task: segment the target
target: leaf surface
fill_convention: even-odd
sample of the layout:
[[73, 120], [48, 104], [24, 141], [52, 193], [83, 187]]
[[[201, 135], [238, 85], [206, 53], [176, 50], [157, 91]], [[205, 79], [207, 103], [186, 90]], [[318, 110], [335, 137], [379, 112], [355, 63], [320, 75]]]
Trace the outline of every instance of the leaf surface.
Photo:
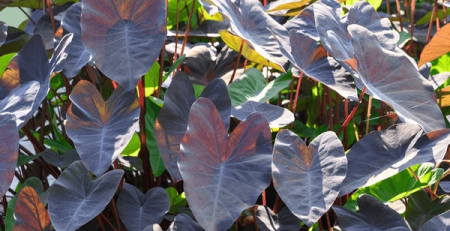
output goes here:
[[19, 134], [16, 125], [14, 116], [9, 114], [0, 114], [0, 143], [4, 145], [0, 145], [0, 154], [1, 158], [0, 165], [0, 175], [3, 177], [0, 177], [0, 195], [5, 195], [13, 180], [16, 166], [18, 158], [19, 146]]
[[31, 187], [27, 186], [22, 189], [19, 194], [14, 211], [14, 215], [16, 219], [15, 224], [13, 231], [49, 231], [54, 229], [51, 225], [51, 223], [49, 215], [37, 192]]

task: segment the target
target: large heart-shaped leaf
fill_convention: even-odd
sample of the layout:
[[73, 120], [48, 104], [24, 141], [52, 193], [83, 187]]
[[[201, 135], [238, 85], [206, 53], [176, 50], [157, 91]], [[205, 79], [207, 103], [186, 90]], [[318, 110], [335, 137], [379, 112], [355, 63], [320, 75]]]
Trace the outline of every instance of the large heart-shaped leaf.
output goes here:
[[258, 227], [261, 231], [286, 231], [299, 230], [301, 222], [301, 220], [297, 217], [286, 207], [283, 207], [276, 215], [268, 206], [259, 206], [255, 214], [256, 220]]
[[106, 103], [94, 85], [87, 81], [82, 80], [78, 83], [73, 90], [70, 96], [72, 103], [68, 110], [66, 128], [67, 133], [74, 143], [77, 150], [81, 158], [91, 172], [98, 176], [108, 169], [111, 164], [121, 153], [131, 139], [138, 126], [139, 115], [140, 111], [138, 100], [135, 94], [127, 91], [120, 87], [116, 89]]
[[254, 113], [245, 120], [228, 136], [227, 129], [218, 111], [209, 99], [200, 98], [192, 106], [189, 118], [188, 130], [181, 143], [181, 150], [178, 163], [184, 182], [184, 188], [189, 205], [198, 222], [207, 230], [225, 230], [229, 228], [243, 210], [253, 205], [260, 194], [271, 182], [271, 134], [267, 119], [260, 113]]
[[308, 148], [301, 138], [291, 131], [283, 129], [277, 134], [273, 152], [272, 173], [274, 182], [274, 186], [280, 197], [287, 206], [289, 210], [302, 220], [306, 225], [311, 226], [331, 207], [339, 192], [341, 184], [345, 177], [347, 170], [347, 162], [342, 144], [334, 132], [326, 132], [313, 139]]
[[262, 103], [253, 101], [249, 101], [245, 103], [236, 107], [232, 108], [231, 112], [231, 116], [232, 116], [242, 121], [246, 119], [250, 114], [257, 112], [264, 114], [264, 115], [268, 121], [271, 128], [283, 127], [292, 123], [295, 119], [294, 115], [292, 112], [285, 108], [263, 102]]
[[146, 227], [152, 224], [159, 224], [162, 220], [169, 209], [169, 197], [167, 193], [164, 189], [159, 187], [150, 189], [147, 193], [144, 194], [131, 184], [124, 183], [122, 190], [117, 201], [117, 207], [119, 215], [121, 219], [129, 231], [142, 231]]
[[261, 3], [257, 0], [238, 0], [234, 2], [230, 0], [213, 0], [213, 1], [221, 13], [227, 16], [230, 20], [230, 24], [233, 32], [238, 36], [250, 44], [253, 49], [265, 58], [277, 64], [282, 68], [286, 65], [287, 61], [282, 55], [275, 39], [267, 28], [270, 28], [271, 30], [281, 34], [284, 33], [284, 28], [266, 13]]
[[316, 41], [319, 41], [320, 39], [315, 23], [314, 9], [313, 9], [315, 4], [312, 4], [307, 7], [303, 9], [300, 13], [288, 21], [283, 25], [287, 30], [289, 32], [294, 29], [299, 30], [306, 34], [309, 37]]
[[426, 132], [436, 131], [446, 127], [441, 110], [436, 102], [436, 97], [433, 89], [421, 75], [416, 68], [404, 54], [387, 50], [382, 47], [373, 33], [361, 26], [357, 25], [351, 25], [347, 28], [352, 37], [352, 42], [357, 62], [357, 71], [361, 80], [367, 88], [367, 93], [374, 98], [379, 99], [393, 106], [399, 116], [404, 121], [420, 124]]
[[104, 174], [92, 182], [88, 171], [81, 161], [77, 161], [72, 164], [60, 175], [55, 183], [51, 187], [48, 202], [48, 208], [52, 223], [56, 230], [75, 230], [89, 221], [99, 214], [106, 206], [110, 201], [116, 191], [124, 172], [123, 170], [114, 170]]
[[50, 164], [56, 167], [62, 168], [66, 168], [67, 167], [74, 162], [81, 159], [80, 158], [80, 157], [76, 151], [77, 150], [71, 150], [66, 152], [62, 155], [60, 155], [54, 151], [50, 149], [47, 149], [40, 153], [40, 154], [45, 161]]
[[450, 47], [449, 43], [450, 37], [450, 26], [446, 25], [439, 30], [437, 32], [433, 37], [430, 42], [426, 45], [421, 53], [420, 59], [418, 65], [418, 66], [422, 66], [422, 65], [435, 59], [449, 52], [450, 52]]
[[[177, 162], [180, 149], [180, 144], [187, 129], [188, 125], [188, 120], [190, 109], [195, 100], [195, 96], [194, 89], [187, 75], [180, 71], [175, 76], [166, 92], [164, 100], [164, 104], [158, 115], [155, 125], [155, 133], [159, 150], [164, 161], [165, 166], [175, 181], [180, 181], [182, 178], [179, 172]], [[214, 102], [220, 113], [227, 130], [230, 122], [231, 106], [231, 101], [229, 97], [226, 85], [223, 80], [218, 79], [212, 81], [207, 86], [202, 93], [200, 97], [208, 98]]]
[[202, 231], [206, 230], [204, 229], [196, 222], [190, 217], [188, 215], [181, 213], [180, 213], [176, 215], [174, 221], [170, 226], [168, 230], [169, 231], [185, 230], [194, 231]]
[[2, 21], [0, 21], [0, 45], [1, 47], [6, 40], [7, 35], [7, 31], [8, 27], [7, 24]]
[[15, 121], [15, 117], [10, 114], [0, 114], [0, 143], [4, 145], [0, 145], [0, 154], [1, 158], [0, 165], [0, 175], [2, 176], [0, 179], [0, 195], [4, 195], [8, 190], [14, 177], [14, 174], [18, 158], [19, 142], [19, 136]]
[[167, 33], [166, 24], [166, 15], [167, 9], [165, 0], [127, 0], [123, 1], [103, 0], [86, 0], [82, 2], [81, 28], [82, 40], [86, 49], [92, 56], [97, 66], [105, 75], [114, 80], [124, 87], [127, 91], [133, 91], [140, 77], [148, 71], [159, 54], [164, 42]]
[[434, 217], [427, 222], [421, 227], [420, 231], [435, 230], [449, 231], [450, 229], [450, 211], [448, 211]]
[[73, 37], [72, 42], [69, 53], [67, 57], [66, 63], [63, 70], [64, 74], [69, 78], [76, 76], [81, 68], [87, 63], [91, 60], [91, 56], [84, 46], [82, 39], [80, 22], [81, 18], [81, 12], [82, 8], [81, 3], [76, 3], [71, 6], [66, 13], [62, 22], [62, 26], [65, 34], [69, 33], [73, 33]]
[[336, 212], [340, 226], [343, 230], [350, 231], [370, 230], [375, 231], [395, 230], [402, 231], [410, 231], [411, 229], [408, 224], [403, 218], [403, 217], [394, 210], [385, 205], [373, 196], [367, 194], [363, 194], [358, 198], [359, 214], [345, 208], [338, 206], [333, 206], [333, 210]]
[[31, 187], [27, 186], [20, 191], [16, 204], [14, 212], [14, 215], [16, 219], [15, 224], [13, 231], [23, 231], [27, 230], [34, 231], [47, 231], [54, 230], [51, 224], [50, 218], [48, 213], [46, 209], [37, 192]]
[[436, 199], [432, 200], [429, 195], [425, 190], [420, 190], [409, 197], [407, 208], [405, 214], [405, 218], [408, 222], [413, 230], [422, 230], [421, 228], [426, 222], [430, 220], [434, 217], [446, 211], [450, 210], [450, 196], [446, 195]]
[[[371, 132], [353, 146], [347, 154], [348, 164], [348, 170], [347, 175], [342, 185], [340, 195], [344, 195], [358, 188], [372, 185], [393, 175], [413, 165], [431, 161], [436, 163], [441, 161], [450, 142], [450, 130], [446, 129], [432, 132], [422, 136], [422, 131], [418, 125], [410, 124], [399, 124], [393, 126], [387, 130]], [[370, 160], [370, 165], [366, 164]]]

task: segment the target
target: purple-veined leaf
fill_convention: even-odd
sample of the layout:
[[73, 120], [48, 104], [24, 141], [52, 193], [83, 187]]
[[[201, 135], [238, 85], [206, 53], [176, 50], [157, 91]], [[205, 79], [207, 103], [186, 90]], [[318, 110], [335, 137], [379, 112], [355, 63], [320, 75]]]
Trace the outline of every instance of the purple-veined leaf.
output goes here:
[[268, 206], [259, 206], [255, 214], [256, 220], [258, 227], [261, 231], [286, 231], [299, 230], [300, 228], [301, 220], [297, 217], [286, 207], [283, 207], [276, 215]]
[[15, 119], [14, 115], [8, 114], [0, 114], [0, 143], [3, 145], [0, 145], [0, 155], [1, 159], [0, 164], [0, 175], [2, 176], [0, 179], [0, 195], [3, 196], [8, 190], [12, 182], [18, 158], [19, 142], [19, 134], [16, 126]]
[[73, 141], [82, 161], [87, 165], [88, 169], [97, 176], [99, 176], [108, 169], [111, 164], [121, 153], [131, 139], [138, 126], [140, 109], [137, 97], [135, 93], [129, 92], [120, 87], [116, 89], [106, 103], [94, 85], [87, 81], [81, 80], [74, 88], [70, 96], [72, 103], [68, 110], [66, 128], [67, 134]]
[[449, 231], [450, 229], [450, 211], [448, 211], [434, 217], [427, 222], [421, 227], [420, 231], [437, 230], [445, 231]]
[[55, 230], [51, 225], [50, 217], [46, 209], [37, 192], [31, 187], [28, 186], [21, 189], [15, 207], [14, 211], [14, 215], [16, 219], [15, 224], [13, 231], [48, 231]]
[[244, 209], [252, 206], [262, 191], [271, 183], [271, 134], [267, 119], [261, 113], [254, 113], [245, 120], [229, 135], [220, 115], [211, 100], [204, 98], [200, 98], [192, 106], [189, 118], [188, 130], [181, 143], [181, 149], [178, 163], [184, 182], [184, 188], [189, 206], [200, 225], [207, 230], [225, 230], [230, 227]]
[[7, 24], [2, 21], [0, 21], [0, 45], [1, 47], [6, 40], [7, 35], [7, 31], [8, 27]]
[[280, 107], [276, 105], [268, 104], [263, 102], [248, 101], [244, 103], [231, 109], [231, 116], [236, 118], [242, 121], [246, 119], [250, 114], [257, 112], [264, 114], [268, 121], [271, 128], [283, 127], [290, 124], [294, 122], [295, 118], [293, 113], [287, 109]]
[[450, 129], [445, 129], [429, 133], [424, 135], [419, 126], [414, 124], [399, 124], [393, 126], [387, 130], [371, 132], [354, 145], [347, 154], [348, 164], [348, 168], [347, 175], [342, 184], [341, 189], [340, 196], [344, 195], [358, 188], [372, 185], [393, 175], [413, 165], [425, 162], [432, 162], [436, 163], [440, 162], [443, 158], [450, 142]]
[[166, 24], [166, 17], [167, 9], [165, 0], [123, 0], [119, 1], [107, 0], [83, 0], [82, 4], [81, 27], [82, 41], [86, 49], [92, 56], [93, 60], [98, 68], [107, 76], [122, 85], [126, 90], [130, 91], [134, 90], [140, 77], [145, 74], [149, 70], [159, 54], [164, 42], [167, 33]]
[[381, 231], [389, 230], [404, 231], [412, 231], [408, 224], [399, 213], [385, 205], [376, 198], [368, 194], [364, 194], [359, 197], [357, 201], [359, 208], [359, 212], [357, 213], [340, 206], [333, 206], [333, 209], [337, 215], [340, 228], [347, 231], [358, 231], [362, 230]]
[[379, 99], [391, 105], [395, 110], [401, 119], [406, 122], [419, 124], [426, 132], [436, 131], [446, 127], [442, 113], [436, 101], [436, 96], [432, 87], [421, 75], [412, 63], [404, 54], [387, 50], [382, 47], [373, 33], [361, 26], [357, 25], [350, 25], [348, 28], [351, 35], [357, 64], [357, 71], [361, 81], [363, 82], [367, 89], [367, 93], [374, 98]]
[[181, 213], [179, 213], [175, 218], [174, 222], [171, 224], [168, 230], [169, 231], [187, 230], [192, 231], [202, 231], [206, 230], [204, 229], [196, 222], [190, 217], [188, 215]]
[[312, 226], [323, 214], [329, 210], [339, 193], [342, 181], [344, 180], [347, 170], [347, 161], [343, 147], [340, 141], [334, 132], [327, 132], [323, 133], [317, 137], [307, 146], [299, 136], [289, 130], [283, 129], [277, 134], [273, 153], [272, 171], [274, 186], [280, 197], [290, 210], [294, 214], [302, 220], [308, 226]]
[[141, 231], [146, 227], [153, 224], [159, 224], [170, 207], [168, 194], [164, 189], [159, 187], [153, 188], [144, 194], [137, 188], [130, 184], [124, 183], [124, 184], [117, 201], [117, 207], [119, 215], [121, 219], [129, 231]]
[[54, 151], [50, 149], [47, 149], [40, 153], [40, 154], [43, 159], [48, 163], [56, 167], [62, 168], [66, 168], [75, 161], [80, 160], [80, 158], [76, 150], [71, 150], [66, 152], [62, 155], [60, 155]]
[[217, 7], [220, 12], [229, 18], [232, 31], [238, 36], [250, 44], [253, 49], [266, 59], [278, 65], [282, 68], [287, 64], [287, 60], [282, 55], [275, 39], [267, 28], [269, 28], [277, 34], [285, 34], [285, 29], [265, 12], [261, 3], [257, 0], [236, 0], [234, 3], [230, 0], [211, 0]]
[[[185, 73], [179, 71], [174, 77], [169, 87], [166, 92], [164, 99], [164, 104], [158, 115], [155, 124], [155, 132], [157, 144], [165, 165], [175, 182], [182, 180], [178, 167], [177, 162], [180, 149], [180, 143], [187, 130], [190, 108], [196, 99], [193, 86], [188, 77]], [[202, 93], [200, 97], [206, 97], [213, 101], [220, 113], [228, 131], [230, 121], [231, 107], [231, 102], [225, 82], [219, 79], [211, 81], [207, 86]]]
[[71, 6], [64, 17], [62, 23], [64, 34], [71, 33], [73, 34], [72, 45], [71, 43], [70, 51], [67, 57], [66, 63], [63, 70], [64, 74], [69, 78], [76, 76], [81, 68], [91, 60], [91, 56], [84, 46], [81, 35], [81, 28], [80, 24], [81, 16], [81, 9], [82, 11], [81, 3], [76, 3]]
[[75, 230], [82, 226], [101, 213], [114, 195], [121, 180], [124, 173], [124, 170], [114, 170], [104, 174], [92, 182], [89, 172], [81, 161], [76, 161], [69, 166], [58, 178], [56, 182], [51, 185], [48, 203], [48, 209], [52, 223], [56, 230]]

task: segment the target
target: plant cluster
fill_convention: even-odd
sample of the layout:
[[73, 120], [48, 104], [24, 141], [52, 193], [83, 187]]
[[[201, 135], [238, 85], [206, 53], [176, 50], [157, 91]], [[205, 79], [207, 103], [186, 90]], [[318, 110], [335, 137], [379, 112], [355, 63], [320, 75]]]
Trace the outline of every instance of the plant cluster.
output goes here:
[[[447, 86], [450, 82], [450, 29], [445, 5], [404, 0], [403, 5], [389, 1], [283, 0], [269, 1], [243, 0], [0, 0], [0, 8], [13, 7], [36, 9], [17, 29], [0, 22], [0, 184], [1, 208], [0, 231], [43, 230], [69, 231], [100, 230], [156, 231], [169, 230], [206, 231], [391, 230], [450, 230], [450, 184], [446, 177], [450, 174], [448, 149], [450, 134], [444, 115], [450, 114]], [[419, 38], [422, 29], [428, 30], [424, 40]]]

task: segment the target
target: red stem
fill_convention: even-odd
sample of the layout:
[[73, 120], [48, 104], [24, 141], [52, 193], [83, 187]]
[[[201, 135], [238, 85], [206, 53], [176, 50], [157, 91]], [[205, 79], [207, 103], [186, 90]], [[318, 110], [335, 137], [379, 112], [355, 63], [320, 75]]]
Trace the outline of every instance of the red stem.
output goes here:
[[[193, 13], [195, 9], [195, 1], [193, 1], [192, 8], [191, 7], [191, 12], [189, 12], [189, 17], [186, 30], [185, 33], [184, 40], [183, 38], [183, 43], [180, 55], [181, 57], [184, 53], [184, 51], [188, 37], [191, 25], [191, 24]], [[179, 70], [180, 66], [177, 68], [177, 72]]]
[[433, 8], [432, 13], [430, 20], [429, 26], [426, 39], [426, 43], [427, 45], [430, 39], [431, 31], [433, 25], [433, 21], [434, 19], [435, 13], [437, 10], [437, 0], [435, 0]]
[[[411, 37], [413, 37], [414, 31], [414, 20], [415, 6], [416, 0], [412, 0], [411, 5], [411, 16], [410, 33]], [[413, 49], [414, 43], [413, 39], [411, 39], [409, 43], [410, 43], [410, 50], [411, 54], [414, 53], [414, 47]]]
[[396, 0], [397, 12], [397, 14], [399, 18], [401, 30], [402, 32], [403, 30], [402, 17], [401, 13], [401, 9], [400, 5], [399, 0]]
[[140, 129], [141, 137], [140, 135], [141, 145], [141, 149], [139, 153], [139, 155], [143, 162], [144, 173], [143, 176], [143, 187], [144, 193], [147, 192], [150, 187], [150, 181], [148, 176], [152, 174], [150, 166], [149, 158], [149, 154], [146, 146], [145, 117], [146, 112], [145, 101], [145, 77], [142, 77], [138, 84], [139, 96], [139, 103], [141, 108], [140, 115]]
[[56, 33], [56, 29], [57, 30], [54, 18], [53, 10], [51, 4], [50, 0], [46, 0], [46, 3], [48, 8], [51, 21], [52, 26], [53, 28], [53, 32]]
[[233, 82], [237, 69], [240, 63], [240, 59], [242, 54], [243, 46], [245, 42], [245, 41], [246, 40], [242, 39], [239, 51], [238, 56], [235, 67], [234, 69], [230, 80], [229, 83], [230, 85]]
[[343, 129], [347, 127], [348, 124], [355, 114], [359, 106], [362, 101], [364, 95], [366, 91], [366, 87], [364, 87], [361, 93], [359, 100], [357, 104], [353, 109], [351, 113], [346, 119], [339, 130], [338, 130], [336, 134], [339, 135], [342, 131]]

